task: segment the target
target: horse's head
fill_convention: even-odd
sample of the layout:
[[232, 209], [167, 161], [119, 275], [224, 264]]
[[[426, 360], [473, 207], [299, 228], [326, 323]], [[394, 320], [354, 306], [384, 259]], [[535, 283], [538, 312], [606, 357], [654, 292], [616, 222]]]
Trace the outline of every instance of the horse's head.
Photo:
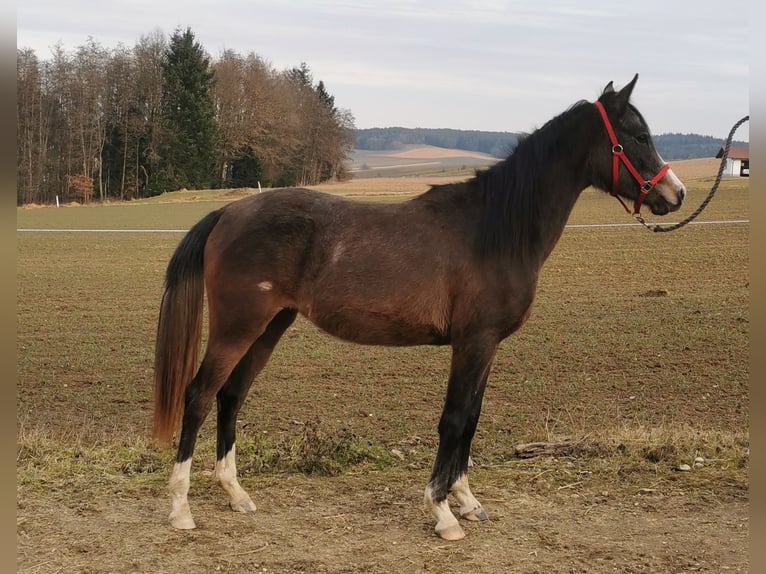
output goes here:
[[632, 81], [619, 91], [615, 91], [610, 81], [595, 105], [601, 117], [600, 134], [594, 139], [593, 183], [596, 187], [606, 190], [616, 196], [634, 201], [634, 213], [638, 214], [642, 204], [646, 204], [655, 215], [664, 215], [680, 208], [686, 193], [685, 186], [662, 159], [656, 151], [648, 125], [638, 110], [628, 101], [638, 78], [637, 73]]

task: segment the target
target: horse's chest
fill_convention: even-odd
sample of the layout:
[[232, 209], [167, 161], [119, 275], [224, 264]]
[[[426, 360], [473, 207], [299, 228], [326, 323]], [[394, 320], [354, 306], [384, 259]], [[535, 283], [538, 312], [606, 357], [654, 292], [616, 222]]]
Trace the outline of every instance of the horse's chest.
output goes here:
[[534, 293], [525, 297], [514, 297], [506, 302], [507, 306], [503, 314], [503, 328], [501, 329], [504, 338], [521, 328], [528, 320], [532, 313], [534, 298]]

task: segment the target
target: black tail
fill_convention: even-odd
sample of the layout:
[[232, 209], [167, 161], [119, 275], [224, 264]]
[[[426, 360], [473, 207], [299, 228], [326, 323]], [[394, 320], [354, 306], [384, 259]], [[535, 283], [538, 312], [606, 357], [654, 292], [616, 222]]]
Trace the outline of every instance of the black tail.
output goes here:
[[180, 422], [183, 410], [184, 393], [196, 370], [201, 336], [204, 288], [203, 265], [204, 248], [209, 235], [218, 222], [222, 209], [209, 214], [192, 227], [179, 244], [168, 264], [158, 323], [155, 355], [153, 437], [163, 444], [169, 443]]

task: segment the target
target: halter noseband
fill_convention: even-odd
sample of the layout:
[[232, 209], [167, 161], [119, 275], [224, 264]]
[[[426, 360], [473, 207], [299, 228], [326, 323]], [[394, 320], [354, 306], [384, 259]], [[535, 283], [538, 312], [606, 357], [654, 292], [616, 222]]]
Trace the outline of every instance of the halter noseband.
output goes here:
[[635, 200], [633, 215], [639, 215], [640, 209], [648, 193], [665, 175], [669, 169], [669, 165], [665, 164], [655, 176], [649, 180], [645, 180], [639, 173], [624, 153], [624, 149], [618, 142], [610, 121], [601, 102], [596, 101], [595, 105], [599, 111], [608, 134], [612, 147], [613, 166], [612, 175], [612, 188], [611, 195], [617, 198], [628, 213], [631, 213], [629, 208], [617, 193], [617, 189], [619, 176], [619, 162], [622, 161], [628, 170], [640, 186], [640, 192]]

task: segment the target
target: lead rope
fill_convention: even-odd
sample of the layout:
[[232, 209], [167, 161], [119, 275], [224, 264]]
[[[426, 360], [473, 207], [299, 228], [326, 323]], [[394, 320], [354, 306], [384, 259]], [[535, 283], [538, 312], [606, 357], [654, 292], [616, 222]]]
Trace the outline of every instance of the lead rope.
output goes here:
[[646, 222], [640, 214], [635, 215], [637, 221], [649, 229], [655, 232], [669, 232], [680, 228], [686, 225], [695, 219], [704, 209], [712, 199], [717, 190], [721, 180], [732, 140], [737, 129], [744, 123], [749, 120], [749, 114], [741, 119], [732, 127], [725, 144], [719, 168], [716, 179], [710, 192], [698, 208], [684, 220], [675, 224], [663, 227], [658, 224], [653, 225]]

